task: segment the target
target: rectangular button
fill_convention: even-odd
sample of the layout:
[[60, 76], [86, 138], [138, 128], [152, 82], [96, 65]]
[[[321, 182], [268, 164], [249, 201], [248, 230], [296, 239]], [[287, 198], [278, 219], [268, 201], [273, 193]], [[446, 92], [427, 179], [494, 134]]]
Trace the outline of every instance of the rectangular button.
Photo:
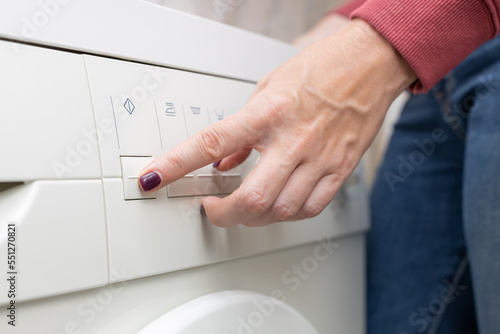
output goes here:
[[196, 192], [195, 177], [193, 174], [189, 174], [175, 182], [167, 186], [168, 197], [172, 198], [177, 197], [194, 196]]
[[238, 189], [242, 182], [242, 176], [238, 173], [221, 173], [221, 175], [219, 179], [220, 193], [221, 194], [229, 194], [233, 192], [237, 189]]
[[152, 199], [156, 198], [156, 192], [143, 192], [139, 186], [138, 181], [138, 175], [141, 170], [154, 159], [151, 157], [120, 157], [121, 162], [122, 174], [122, 178], [124, 190], [124, 200], [147, 199]]
[[207, 173], [199, 173], [196, 177], [196, 191], [195, 195], [217, 195], [220, 193], [220, 189], [218, 180], [218, 175], [215, 173], [211, 174]]
[[139, 102], [131, 98], [127, 97], [125, 101], [121, 98], [117, 96], [113, 96], [111, 100], [113, 104], [112, 108], [116, 122], [117, 135], [119, 140], [120, 150], [120, 155], [152, 155], [161, 149], [161, 144], [157, 121], [155, 113], [154, 104], [150, 101], [143, 101]]

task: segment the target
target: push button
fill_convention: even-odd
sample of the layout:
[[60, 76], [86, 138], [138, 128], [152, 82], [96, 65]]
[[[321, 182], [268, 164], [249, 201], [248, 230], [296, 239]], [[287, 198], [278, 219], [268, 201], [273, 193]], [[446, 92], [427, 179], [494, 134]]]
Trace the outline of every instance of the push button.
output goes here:
[[151, 199], [156, 199], [156, 192], [143, 192], [140, 187], [138, 183], [138, 175], [141, 170], [148, 164], [153, 161], [153, 157], [120, 157], [121, 162], [122, 178], [124, 190], [124, 200]]
[[167, 186], [168, 197], [172, 198], [173, 197], [177, 197], [194, 196], [196, 191], [195, 186], [195, 177], [193, 174], [189, 174], [171, 184]]
[[241, 174], [237, 173], [221, 173], [221, 174], [218, 180], [220, 189], [220, 194], [229, 194], [235, 191], [240, 186], [242, 182], [242, 178]]
[[[218, 175], [214, 173], [198, 173], [196, 179], [196, 190], [195, 195], [217, 195], [220, 193], [220, 189], [218, 180]], [[203, 170], [206, 171], [206, 169]]]

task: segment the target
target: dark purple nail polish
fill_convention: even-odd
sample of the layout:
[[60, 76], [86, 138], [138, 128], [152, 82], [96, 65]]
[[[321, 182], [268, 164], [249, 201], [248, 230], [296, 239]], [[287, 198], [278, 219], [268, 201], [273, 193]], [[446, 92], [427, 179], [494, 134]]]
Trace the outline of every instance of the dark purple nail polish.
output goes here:
[[213, 165], [214, 168], [220, 167], [219, 166], [222, 160], [218, 160], [220, 161], [215, 162]]
[[207, 215], [205, 209], [203, 205], [201, 205], [200, 210], [201, 213], [203, 217], [207, 217]]
[[161, 179], [160, 175], [156, 172], [150, 172], [140, 177], [140, 182], [141, 186], [144, 191], [150, 191], [161, 183]]

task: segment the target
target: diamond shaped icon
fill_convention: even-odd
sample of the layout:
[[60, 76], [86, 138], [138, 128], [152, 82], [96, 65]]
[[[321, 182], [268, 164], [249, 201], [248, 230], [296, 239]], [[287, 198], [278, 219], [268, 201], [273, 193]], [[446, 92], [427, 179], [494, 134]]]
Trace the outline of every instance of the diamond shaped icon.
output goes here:
[[127, 99], [124, 104], [124, 107], [129, 114], [132, 115], [133, 111], [135, 110], [135, 106], [131, 101], [131, 100], [127, 98]]

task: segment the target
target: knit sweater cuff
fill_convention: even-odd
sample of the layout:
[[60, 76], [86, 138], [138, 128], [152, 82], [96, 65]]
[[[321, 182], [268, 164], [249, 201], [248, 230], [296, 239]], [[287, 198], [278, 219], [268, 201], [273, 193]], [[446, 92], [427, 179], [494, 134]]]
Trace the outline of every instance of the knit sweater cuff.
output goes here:
[[430, 0], [425, 2], [405, 0], [369, 0], [359, 7], [352, 13], [351, 18], [361, 18], [367, 22], [389, 41], [407, 62], [417, 75], [418, 79], [409, 89], [415, 93], [422, 93], [427, 91], [478, 47], [485, 42], [495, 36], [498, 27], [498, 16], [493, 16], [490, 10], [483, 0]]

